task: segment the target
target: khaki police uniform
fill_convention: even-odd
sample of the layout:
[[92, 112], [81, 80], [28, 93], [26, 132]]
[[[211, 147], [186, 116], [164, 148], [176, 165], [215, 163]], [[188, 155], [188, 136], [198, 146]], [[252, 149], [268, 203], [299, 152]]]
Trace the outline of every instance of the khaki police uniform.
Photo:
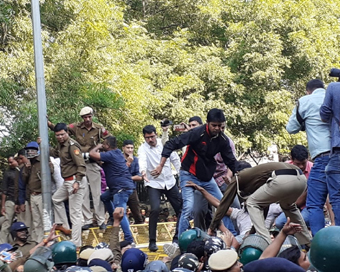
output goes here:
[[15, 203], [17, 203], [18, 193], [18, 187], [19, 171], [20, 171], [18, 167], [14, 168], [10, 168], [6, 171], [5, 171], [3, 180], [2, 185], [2, 192], [5, 196], [5, 216], [4, 214], [5, 219], [1, 226], [0, 237], [0, 244], [5, 243], [12, 243], [12, 238], [10, 234], [10, 228], [12, 224], [15, 214]]
[[295, 234], [300, 244], [309, 244], [311, 237], [301, 214], [295, 203], [297, 199], [305, 190], [307, 186], [307, 179], [298, 167], [287, 163], [273, 162], [259, 165], [252, 168], [245, 169], [239, 172], [236, 177], [233, 177], [232, 181], [228, 186], [213, 219], [210, 228], [215, 230], [218, 226], [220, 221], [226, 213], [228, 209], [233, 201], [236, 194], [245, 199], [248, 212], [257, 233], [265, 237], [270, 244], [271, 241], [269, 232], [265, 225], [263, 209], [267, 207], [272, 203], [279, 203], [286, 216], [290, 218], [292, 222], [301, 224], [302, 232]]
[[[101, 190], [101, 181], [100, 166], [95, 162], [87, 158], [86, 163], [86, 174], [87, 182], [89, 185], [85, 186], [85, 193], [83, 205], [82, 209], [84, 218], [84, 224], [92, 224], [93, 215], [90, 208], [90, 189], [92, 194], [94, 211], [94, 216], [98, 224], [101, 225], [105, 220], [105, 210], [103, 202], [100, 200]], [[108, 131], [101, 125], [92, 122], [92, 127], [89, 129], [86, 128], [83, 122], [79, 123], [73, 123], [68, 126], [69, 134], [74, 136], [76, 140], [81, 146], [81, 151], [84, 155], [94, 148], [103, 139], [110, 135]], [[55, 127], [52, 125], [48, 126], [52, 129]]]
[[[60, 157], [61, 174], [64, 180], [63, 184], [55, 193], [52, 198], [54, 206], [55, 218], [55, 223], [62, 224], [65, 228], [69, 229], [69, 226], [63, 201], [69, 198], [69, 212], [72, 225], [72, 240], [75, 244], [78, 247], [82, 246], [81, 239], [82, 217], [82, 212], [81, 208], [83, 203], [86, 179], [85, 177], [86, 169], [85, 163], [82, 155], [80, 146], [77, 142], [70, 138], [64, 143], [58, 145], [58, 149], [50, 153], [56, 157]], [[73, 195], [73, 182], [79, 182], [79, 190]]]
[[[22, 179], [26, 184], [26, 188], [30, 195], [30, 202], [32, 217], [32, 230], [31, 237], [32, 235], [32, 240], [38, 242], [38, 243], [42, 241], [44, 237], [43, 218], [43, 202], [42, 198], [41, 165], [41, 159], [40, 155], [36, 157], [31, 159], [30, 158], [31, 167], [24, 166], [22, 173]], [[49, 163], [51, 174], [53, 174], [54, 170], [53, 165]]]

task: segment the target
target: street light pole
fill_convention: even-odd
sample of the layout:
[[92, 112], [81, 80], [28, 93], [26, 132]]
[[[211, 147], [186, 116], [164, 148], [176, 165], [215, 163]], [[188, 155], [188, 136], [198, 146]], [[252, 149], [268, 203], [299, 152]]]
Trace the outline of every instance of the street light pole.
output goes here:
[[43, 222], [44, 234], [47, 235], [51, 228], [51, 221], [52, 217], [51, 210], [51, 175], [49, 165], [49, 146], [48, 133], [47, 120], [46, 97], [45, 90], [44, 71], [43, 58], [41, 34], [41, 24], [40, 15], [39, 0], [31, 0], [32, 22], [33, 28], [34, 50], [35, 72], [37, 96], [38, 113], [39, 127], [39, 134], [42, 140], [40, 145], [41, 167], [42, 198], [43, 202]]

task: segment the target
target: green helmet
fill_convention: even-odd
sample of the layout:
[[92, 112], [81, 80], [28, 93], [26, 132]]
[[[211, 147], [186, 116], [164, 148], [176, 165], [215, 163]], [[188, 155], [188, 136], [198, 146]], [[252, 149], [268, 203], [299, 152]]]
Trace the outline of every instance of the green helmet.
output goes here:
[[53, 267], [53, 263], [51, 260], [51, 256], [52, 252], [50, 248], [44, 247], [40, 247], [35, 250], [35, 251], [25, 263], [24, 267], [24, 271], [27, 272], [40, 272], [40, 271], [44, 272], [51, 271], [52, 267]]
[[331, 226], [320, 230], [317, 232], [312, 241], [310, 251], [310, 261], [314, 267], [318, 269], [318, 271], [327, 272], [332, 271], [339, 271], [340, 242], [340, 226]]
[[248, 247], [242, 251], [242, 252], [240, 256], [240, 261], [243, 265], [247, 265], [246, 264], [259, 259], [262, 253], [262, 251], [256, 248]]
[[210, 236], [198, 228], [192, 228], [194, 229], [190, 229], [182, 233], [179, 238], [179, 247], [181, 251], [183, 253], [187, 251], [187, 248], [190, 243], [194, 241], [202, 241], [208, 239]]
[[24, 267], [24, 271], [27, 272], [47, 272], [51, 270], [48, 270], [46, 266], [37, 261], [33, 259], [29, 259], [25, 262]]
[[75, 244], [69, 241], [62, 241], [54, 245], [52, 252], [52, 258], [55, 265], [64, 264], [75, 264], [77, 260], [77, 255], [76, 248]]
[[244, 265], [252, 261], [258, 260], [262, 253], [267, 247], [269, 244], [266, 239], [262, 236], [254, 234], [246, 237], [240, 247], [239, 252], [240, 258], [240, 262]]

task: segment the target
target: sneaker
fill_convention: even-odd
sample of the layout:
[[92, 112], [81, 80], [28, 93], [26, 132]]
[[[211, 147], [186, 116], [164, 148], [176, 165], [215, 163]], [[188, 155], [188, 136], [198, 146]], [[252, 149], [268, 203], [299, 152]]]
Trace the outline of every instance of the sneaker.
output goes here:
[[166, 254], [171, 258], [173, 258], [179, 250], [179, 247], [177, 243], [174, 243], [170, 244], [164, 244], [163, 249], [165, 253]]
[[106, 225], [104, 221], [99, 227], [100, 230], [105, 230], [106, 229]]

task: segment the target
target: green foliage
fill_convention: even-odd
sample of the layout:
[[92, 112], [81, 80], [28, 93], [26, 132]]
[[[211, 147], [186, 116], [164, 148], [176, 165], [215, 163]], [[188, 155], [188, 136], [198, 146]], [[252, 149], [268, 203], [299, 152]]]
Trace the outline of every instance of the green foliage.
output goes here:
[[[147, 124], [153, 124], [159, 127], [159, 120], [167, 117], [177, 123], [188, 120], [189, 116], [198, 115], [204, 119], [208, 110], [214, 107], [223, 108], [227, 117], [227, 134], [235, 141], [238, 152], [242, 154], [248, 147], [263, 153], [274, 142], [283, 153], [296, 143], [306, 144], [305, 133], [289, 136], [284, 129], [294, 105], [294, 100], [303, 95], [306, 82], [313, 78], [320, 78], [329, 83], [328, 70], [340, 61], [339, 46], [340, 28], [338, 18], [340, 10], [337, 0], [261, 0], [257, 1], [217, 0], [182, 1], [176, 0], [46, 0], [41, 2], [41, 16], [48, 117], [54, 122], [80, 122], [79, 111], [85, 104], [94, 108], [97, 120], [107, 127], [121, 142], [128, 137], [140, 143], [142, 127]], [[32, 32], [30, 16], [30, 0], [3, 0], [0, 4], [0, 81], [1, 129], [7, 136], [1, 139], [1, 156], [16, 151], [38, 135]]]

